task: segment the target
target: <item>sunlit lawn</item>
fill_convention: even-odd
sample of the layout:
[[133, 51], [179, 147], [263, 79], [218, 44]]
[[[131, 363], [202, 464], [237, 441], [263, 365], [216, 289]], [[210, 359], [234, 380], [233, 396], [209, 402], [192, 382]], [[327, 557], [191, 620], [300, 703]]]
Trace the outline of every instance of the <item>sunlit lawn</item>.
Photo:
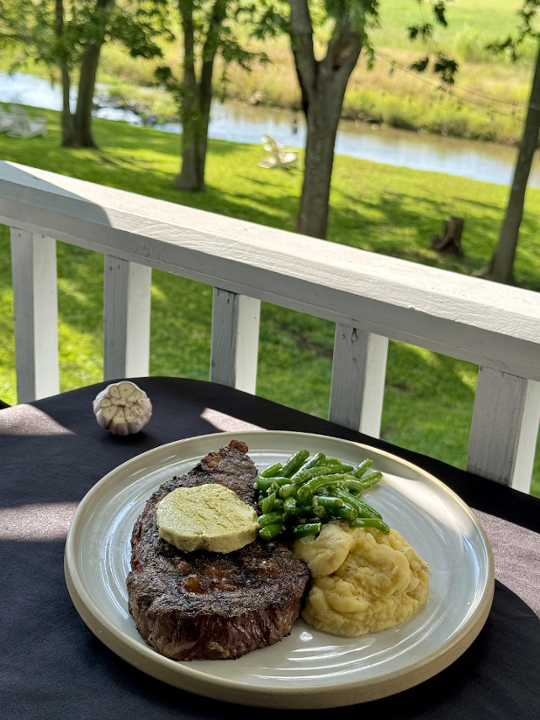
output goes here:
[[[483, 265], [495, 241], [506, 194], [505, 187], [387, 166], [337, 156], [332, 193], [329, 240], [422, 263], [467, 273]], [[95, 125], [101, 151], [69, 151], [58, 148], [58, 114], [39, 110], [50, 119], [49, 139], [15, 140], [0, 134], [1, 158], [271, 226], [294, 230], [301, 172], [272, 172], [256, 167], [261, 154], [259, 147], [216, 141], [210, 143], [207, 193], [196, 195], [176, 192], [170, 184], [178, 168], [179, 136], [98, 120]], [[396, 342], [390, 346], [382, 435], [391, 442], [464, 467], [477, 373], [477, 367]], [[327, 322], [265, 304], [263, 308], [257, 391], [260, 395], [323, 417], [328, 406], [334, 326]], [[61, 376], [62, 391], [101, 380], [102, 370], [102, 256], [59, 243], [58, 252]], [[211, 288], [154, 270], [152, 296], [151, 374], [208, 378], [211, 313]], [[0, 399], [15, 403], [14, 345], [8, 228], [0, 228]], [[529, 190], [517, 267], [519, 282], [532, 289], [540, 290], [540, 191]], [[452, 214], [465, 217], [465, 260], [442, 259], [428, 247], [430, 235], [440, 231], [442, 220]], [[540, 495], [540, 457], [536, 468], [535, 492]]]

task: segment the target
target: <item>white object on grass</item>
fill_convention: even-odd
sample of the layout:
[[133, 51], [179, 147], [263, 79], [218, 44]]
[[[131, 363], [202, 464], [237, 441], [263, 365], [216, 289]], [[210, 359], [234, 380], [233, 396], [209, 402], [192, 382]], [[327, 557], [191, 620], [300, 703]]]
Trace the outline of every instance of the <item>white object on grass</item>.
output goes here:
[[258, 166], [269, 169], [282, 168], [286, 169], [296, 167], [298, 162], [298, 152], [284, 147], [269, 136], [265, 135], [262, 139], [264, 148], [266, 155], [258, 162]]
[[9, 137], [28, 138], [39, 136], [47, 137], [46, 118], [36, 117], [29, 118], [25, 111], [22, 107], [15, 105], [10, 105], [11, 125], [7, 134]]
[[0, 105], [0, 132], [4, 132], [11, 128], [13, 123], [11, 115], [7, 112]]

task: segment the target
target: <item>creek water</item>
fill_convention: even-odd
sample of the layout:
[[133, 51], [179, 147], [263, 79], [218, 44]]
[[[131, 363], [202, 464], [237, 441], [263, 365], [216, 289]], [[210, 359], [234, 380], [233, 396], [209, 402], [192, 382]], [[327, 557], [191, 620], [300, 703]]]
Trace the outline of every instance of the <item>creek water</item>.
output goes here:
[[[500, 184], [507, 184], [511, 181], [517, 150], [506, 146], [371, 126], [344, 121], [340, 123], [336, 144], [336, 153], [390, 165], [437, 172]], [[301, 148], [305, 146], [306, 128], [302, 114], [228, 102], [222, 104], [215, 102], [212, 107], [212, 116], [209, 132], [211, 138], [244, 143], [260, 143], [262, 135], [269, 135], [284, 145]], [[10, 102], [57, 110], [62, 109], [60, 88], [43, 79], [21, 73], [10, 75], [0, 72], [0, 102]], [[94, 116], [114, 120], [123, 120], [135, 125], [142, 125], [141, 117], [129, 110], [103, 106], [94, 112]], [[529, 186], [540, 187], [540, 161], [536, 156], [529, 181]], [[179, 133], [182, 129], [177, 123], [154, 126], [160, 130]]]

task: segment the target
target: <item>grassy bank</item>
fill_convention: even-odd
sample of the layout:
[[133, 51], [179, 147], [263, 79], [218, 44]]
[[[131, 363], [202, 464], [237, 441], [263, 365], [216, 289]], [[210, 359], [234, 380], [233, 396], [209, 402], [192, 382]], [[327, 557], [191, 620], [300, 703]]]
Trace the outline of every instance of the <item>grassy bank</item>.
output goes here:
[[[361, 59], [350, 80], [343, 107], [344, 119], [451, 136], [516, 144], [521, 136], [524, 104], [528, 96], [532, 62], [537, 47], [533, 41], [524, 46], [522, 60], [515, 66], [507, 56], [495, 56], [484, 48], [488, 43], [507, 36], [517, 25], [516, 11], [521, 5], [521, 0], [458, 0], [447, 5], [448, 28], [435, 28], [433, 39], [426, 43], [411, 43], [407, 37], [407, 26], [431, 21], [429, 7], [420, 5], [412, 0], [383, 0], [380, 4], [380, 27], [370, 31], [376, 54], [376, 61], [373, 70], [367, 70], [365, 60]], [[255, 66], [249, 74], [235, 66], [229, 67], [227, 91], [230, 97], [241, 102], [300, 110], [299, 91], [288, 40], [284, 37], [262, 44], [247, 42], [253, 50], [264, 50], [271, 59], [270, 66]], [[127, 100], [132, 96], [163, 118], [177, 112], [171, 99], [152, 88], [155, 63], [131, 59], [118, 47], [106, 48], [101, 70], [101, 81], [111, 83], [111, 94]], [[441, 90], [436, 78], [430, 72], [420, 76], [406, 69], [418, 57], [438, 49], [459, 61], [460, 67], [455, 88], [447, 92]], [[167, 62], [181, 75], [181, 54], [177, 45], [164, 47]], [[136, 84], [145, 86], [144, 91], [133, 89]]]
[[[514, 66], [506, 56], [495, 56], [484, 49], [487, 43], [505, 37], [516, 28], [520, 0], [457, 0], [447, 5], [448, 28], [436, 28], [433, 39], [426, 44], [408, 42], [406, 27], [431, 21], [428, 4], [420, 5], [414, 0], [382, 0], [380, 4], [381, 27], [372, 29], [371, 38], [376, 50], [376, 61], [373, 70], [368, 70], [362, 57], [350, 80], [343, 107], [343, 119], [464, 138], [516, 144], [520, 138], [536, 46], [533, 41], [525, 45], [523, 59]], [[177, 108], [171, 96], [156, 87], [154, 73], [157, 64], [168, 63], [181, 76], [181, 47], [179, 42], [163, 45], [165, 59], [157, 61], [131, 58], [121, 47], [109, 43], [104, 49], [97, 80], [109, 86], [108, 93], [119, 103], [138, 107], [144, 113], [157, 115], [161, 122], [177, 116]], [[245, 28], [243, 41], [253, 50], [264, 50], [272, 62], [266, 66], [257, 65], [248, 73], [233, 65], [228, 70], [227, 95], [238, 101], [300, 111], [298, 85], [288, 41], [283, 37], [260, 44], [250, 40]], [[455, 88], [444, 92], [431, 72], [421, 76], [406, 69], [414, 60], [438, 48], [459, 61], [460, 67]], [[0, 69], [8, 69], [13, 59], [9, 51], [0, 55]], [[43, 73], [43, 68], [27, 66], [23, 69]], [[221, 77], [222, 68], [217, 67], [216, 78]], [[220, 93], [219, 80], [216, 80], [216, 94]]]
[[[467, 273], [484, 264], [495, 242], [506, 195], [504, 187], [436, 174], [391, 167], [337, 156], [332, 192], [329, 240], [430, 265]], [[293, 230], [301, 179], [300, 172], [268, 172], [256, 166], [261, 148], [211, 140], [208, 164], [208, 192], [198, 195], [176, 192], [170, 184], [178, 168], [178, 137], [145, 128], [133, 128], [121, 123], [96, 121], [96, 135], [102, 150], [71, 151], [59, 149], [58, 113], [45, 112], [50, 122], [50, 138], [19, 141], [0, 134], [1, 158], [267, 225]], [[391, 343], [383, 421], [383, 436], [390, 441], [464, 467], [477, 373], [475, 366], [400, 343]], [[324, 417], [328, 406], [334, 327], [331, 323], [264, 304], [262, 316], [258, 394]], [[63, 391], [100, 380], [102, 368], [102, 258], [95, 254], [58, 243], [61, 379]], [[208, 378], [211, 316], [211, 288], [154, 270], [152, 294], [151, 373]], [[14, 345], [8, 229], [0, 231], [0, 398], [15, 403]], [[540, 291], [540, 190], [529, 190], [516, 271], [521, 284]], [[467, 256], [461, 260], [443, 259], [428, 247], [430, 234], [440, 231], [441, 221], [452, 213], [466, 218], [464, 245]], [[540, 493], [540, 455], [535, 474], [535, 492]]]

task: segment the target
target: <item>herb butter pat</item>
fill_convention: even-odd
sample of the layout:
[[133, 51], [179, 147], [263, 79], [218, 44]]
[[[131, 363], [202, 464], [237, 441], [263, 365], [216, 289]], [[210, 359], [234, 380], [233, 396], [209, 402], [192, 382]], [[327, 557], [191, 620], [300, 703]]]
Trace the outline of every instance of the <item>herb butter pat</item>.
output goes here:
[[240, 500], [234, 491], [219, 484], [205, 484], [200, 486], [189, 488], [179, 488], [166, 495], [157, 505], [157, 522], [159, 530], [159, 536], [182, 551], [189, 552], [197, 550], [204, 550], [220, 553], [228, 553], [241, 548], [255, 540], [259, 529], [255, 510]]

